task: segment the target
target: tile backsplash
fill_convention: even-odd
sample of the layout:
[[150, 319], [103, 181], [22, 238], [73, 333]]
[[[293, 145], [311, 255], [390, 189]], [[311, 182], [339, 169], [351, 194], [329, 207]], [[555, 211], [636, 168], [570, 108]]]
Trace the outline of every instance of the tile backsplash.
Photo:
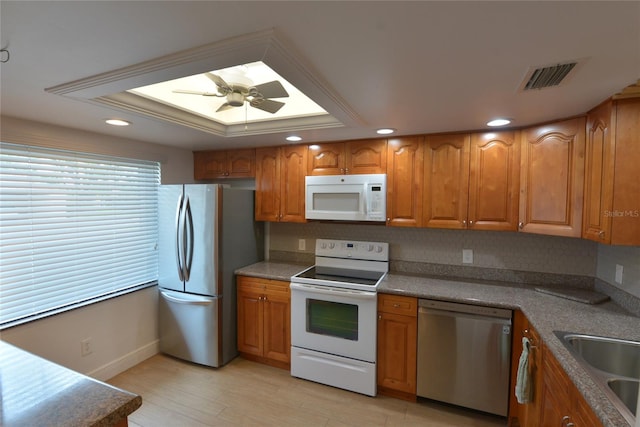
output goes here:
[[[403, 261], [451, 265], [467, 265], [475, 267], [577, 275], [595, 277], [598, 254], [598, 244], [587, 240], [513, 232], [500, 232], [390, 227], [374, 225], [311, 222], [303, 224], [291, 223], [270, 223], [269, 251], [273, 251], [314, 254], [316, 238], [328, 238], [350, 240], [381, 241], [390, 243], [390, 257], [392, 261]], [[473, 253], [473, 264], [462, 264], [462, 249], [471, 249]], [[305, 239], [305, 251], [298, 251], [299, 239]]]

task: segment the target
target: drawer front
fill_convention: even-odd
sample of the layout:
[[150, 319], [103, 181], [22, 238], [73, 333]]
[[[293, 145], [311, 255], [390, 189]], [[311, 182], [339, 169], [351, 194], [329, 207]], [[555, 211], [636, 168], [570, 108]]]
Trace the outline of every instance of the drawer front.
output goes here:
[[417, 309], [418, 303], [416, 297], [411, 297], [379, 293], [378, 296], [378, 311], [387, 313], [404, 315], [417, 317]]

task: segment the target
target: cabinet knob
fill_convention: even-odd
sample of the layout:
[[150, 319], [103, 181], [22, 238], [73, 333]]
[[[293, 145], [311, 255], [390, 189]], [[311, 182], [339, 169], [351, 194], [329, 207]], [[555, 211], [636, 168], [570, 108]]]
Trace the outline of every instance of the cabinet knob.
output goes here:
[[465, 226], [466, 228], [467, 222], [466, 220], [465, 220], [462, 221], [463, 226]]
[[605, 235], [605, 232], [604, 231], [600, 231], [598, 234], [598, 235], [600, 239], [604, 239]]
[[382, 315], [379, 314], [378, 316], [378, 320], [382, 320]]
[[349, 169], [347, 168], [344, 169], [346, 175], [347, 174], [349, 173]]
[[396, 303], [394, 303], [393, 306], [395, 308], [399, 308], [400, 306], [400, 304]]
[[518, 227], [521, 231], [523, 229], [524, 225], [524, 223], [522, 222], [520, 222], [518, 223]]
[[473, 226], [474, 221], [473, 223], [472, 219], [470, 222], [469, 220], [469, 226]]

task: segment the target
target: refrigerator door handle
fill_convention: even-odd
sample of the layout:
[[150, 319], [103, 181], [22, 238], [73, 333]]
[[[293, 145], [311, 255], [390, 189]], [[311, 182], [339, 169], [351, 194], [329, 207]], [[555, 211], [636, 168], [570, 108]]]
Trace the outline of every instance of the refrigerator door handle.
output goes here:
[[[187, 196], [185, 205], [184, 240], [184, 250], [185, 254], [183, 260], [184, 258], [184, 271], [185, 281], [189, 281], [193, 259], [194, 247], [194, 231], [193, 220], [189, 198]], [[188, 226], [188, 234], [187, 231], [187, 224]]]
[[176, 255], [176, 265], [180, 281], [184, 281], [183, 266], [181, 261], [181, 257], [182, 251], [180, 239], [180, 228], [183, 200], [183, 194], [180, 194], [178, 199], [176, 212], [175, 231], [176, 249], [175, 253]]

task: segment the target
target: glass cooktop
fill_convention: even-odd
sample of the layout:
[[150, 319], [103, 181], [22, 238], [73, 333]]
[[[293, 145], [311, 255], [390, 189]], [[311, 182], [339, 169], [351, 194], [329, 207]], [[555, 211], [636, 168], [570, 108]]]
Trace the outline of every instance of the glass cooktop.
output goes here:
[[309, 279], [320, 282], [322, 281], [343, 283], [344, 284], [354, 284], [375, 287], [385, 273], [381, 272], [354, 270], [326, 267], [314, 266], [297, 274], [291, 279]]

